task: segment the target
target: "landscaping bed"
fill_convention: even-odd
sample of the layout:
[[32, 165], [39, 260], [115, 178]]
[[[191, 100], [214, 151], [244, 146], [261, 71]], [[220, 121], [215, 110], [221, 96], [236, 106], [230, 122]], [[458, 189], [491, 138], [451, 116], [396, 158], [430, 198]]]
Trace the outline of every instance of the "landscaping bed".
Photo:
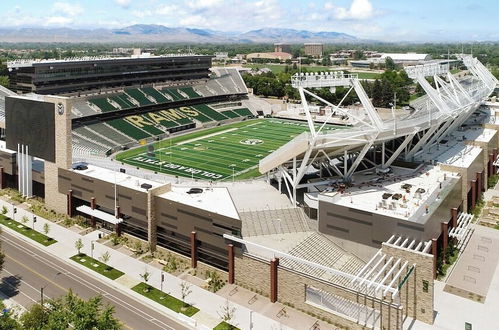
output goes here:
[[224, 321], [220, 323], [215, 327], [214, 326], [213, 330], [240, 330], [240, 329], [236, 327], [231, 325], [228, 323]]
[[[181, 313], [189, 317], [197, 313], [199, 309], [191, 305], [187, 304], [176, 298], [161, 291], [142, 282], [132, 288], [136, 292], [178, 313]], [[184, 305], [186, 307], [183, 309]]]
[[16, 221], [6, 217], [4, 215], [0, 215], [0, 223], [13, 230], [45, 246], [51, 245], [57, 242], [56, 240], [49, 237], [30, 228]]
[[70, 259], [76, 262], [113, 280], [114, 280], [124, 275], [124, 273], [116, 269], [88, 256], [85, 254], [78, 254], [70, 258]]

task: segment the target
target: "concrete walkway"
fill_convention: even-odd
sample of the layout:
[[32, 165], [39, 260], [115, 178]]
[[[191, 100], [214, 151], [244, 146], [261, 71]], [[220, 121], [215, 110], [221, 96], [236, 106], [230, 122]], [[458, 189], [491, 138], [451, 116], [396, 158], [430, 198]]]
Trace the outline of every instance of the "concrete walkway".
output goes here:
[[[139, 295], [129, 289], [133, 285], [143, 281], [140, 275], [147, 271], [151, 274], [148, 284], [159, 289], [161, 284], [161, 272], [166, 277], [163, 286], [163, 291], [179, 299], [181, 298], [181, 290], [180, 286], [183, 281], [177, 277], [160, 270], [121, 252], [97, 242], [100, 231], [96, 230], [83, 236], [69, 229], [37, 216], [37, 220], [34, 229], [41, 232], [44, 224], [48, 223], [50, 227], [49, 236], [59, 241], [47, 247], [39, 247], [69, 263], [85, 268], [88, 272], [101, 277], [106, 281], [106, 278], [68, 259], [77, 253], [75, 246], [76, 239], [82, 238], [84, 246], [81, 252], [98, 259], [103, 253], [108, 252], [111, 256], [108, 265], [125, 272], [126, 275], [112, 282], [113, 286], [122, 290], [131, 292], [135, 297], [139, 296], [144, 303], [164, 307], [153, 302], [149, 299]], [[283, 305], [267, 303], [269, 308], [259, 309], [264, 313], [260, 313], [229, 299], [231, 307], [235, 307], [235, 313], [231, 323], [241, 329], [260, 329], [264, 330], [293, 329], [298, 325], [302, 328], [304, 326], [311, 327], [317, 320], [301, 312], [287, 308], [293, 317], [286, 320], [280, 320], [272, 313], [267, 313], [270, 308], [275, 309]], [[201, 310], [192, 317], [197, 321], [196, 328], [201, 329], [210, 329], [221, 321], [219, 314], [227, 299], [224, 295], [225, 291], [216, 294], [191, 284], [191, 292], [185, 301]], [[25, 214], [29, 219], [27, 226], [32, 227], [33, 214], [17, 206], [17, 214], [13, 215], [13, 206], [4, 200], [0, 200], [0, 208], [5, 205], [9, 211], [6, 216], [19, 220]], [[335, 327], [320, 321], [320, 329], [334, 329]], [[91, 251], [92, 242], [94, 242], [94, 250]], [[263, 299], [269, 299], [259, 296]]]

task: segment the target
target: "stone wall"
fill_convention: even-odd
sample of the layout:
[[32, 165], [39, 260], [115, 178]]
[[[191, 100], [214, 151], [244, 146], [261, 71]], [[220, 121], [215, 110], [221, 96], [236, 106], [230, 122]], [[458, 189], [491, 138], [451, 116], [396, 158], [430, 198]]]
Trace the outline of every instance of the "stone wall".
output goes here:
[[[433, 324], [434, 298], [433, 259], [433, 255], [397, 247], [383, 242], [382, 247], [382, 251], [388, 255], [396, 257], [408, 262], [409, 267], [415, 264], [415, 269], [401, 289], [400, 294], [401, 302], [408, 316], [429, 324]], [[428, 286], [427, 292], [423, 291], [424, 281]]]
[[[381, 318], [382, 329], [402, 329], [402, 317], [403, 313], [402, 308], [395, 305], [391, 305], [388, 300], [382, 301], [361, 294], [353, 290], [347, 289], [322, 280], [305, 275], [284, 267], [278, 265], [278, 301], [297, 309], [317, 316], [317, 317], [326, 319], [331, 323], [339, 327], [346, 329], [363, 329], [366, 327], [355, 320], [315, 306], [306, 302], [306, 290], [307, 286], [331, 293], [337, 296], [382, 311]], [[242, 257], [235, 258], [235, 278], [236, 284], [252, 289], [257, 292], [261, 292], [267, 296], [270, 294], [270, 264], [268, 261], [244, 254]]]

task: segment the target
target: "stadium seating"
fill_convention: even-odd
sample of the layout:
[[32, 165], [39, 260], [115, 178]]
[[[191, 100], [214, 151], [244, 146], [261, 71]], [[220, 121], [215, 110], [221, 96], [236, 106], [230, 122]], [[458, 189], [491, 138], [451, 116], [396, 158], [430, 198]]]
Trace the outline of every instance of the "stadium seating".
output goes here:
[[139, 102], [140, 106], [145, 106], [155, 104], [149, 100], [141, 90], [135, 88], [131, 88], [129, 89], [125, 89], [125, 93], [132, 97], [137, 101]]
[[109, 126], [105, 123], [96, 123], [88, 126], [88, 128], [95, 132], [107, 137], [108, 138], [114, 141], [116, 145], [124, 145], [135, 141], [132, 139], [123, 133], [119, 131], [114, 130], [113, 128]]
[[227, 111], [221, 111], [221, 115], [222, 114], [227, 117], [230, 118], [236, 118], [240, 117], [240, 115], [230, 110], [225, 110]]
[[192, 107], [194, 108], [206, 116], [216, 121], [221, 121], [229, 118], [220, 113], [214, 110], [210, 107], [204, 104], [200, 104], [202, 105], [196, 105]]
[[234, 112], [241, 116], [253, 116], [253, 114], [249, 109], [245, 108], [241, 108], [239, 109], [234, 109], [233, 112]]
[[192, 87], [186, 87], [184, 88], [179, 88], [179, 90], [180, 90], [186, 94], [191, 99], [198, 98], [202, 96], [197, 93], [196, 92]]
[[145, 131], [135, 126], [126, 120], [121, 118], [120, 119], [116, 119], [108, 121], [106, 123], [130, 137], [136, 140], [139, 140], [151, 137], [151, 135]]
[[118, 110], [119, 109], [115, 108], [111, 103], [110, 104], [106, 98], [95, 98], [97, 99], [92, 99], [88, 101], [98, 107], [101, 111], [106, 112]]
[[186, 98], [179, 93], [179, 92], [172, 88], [166, 88], [162, 89], [162, 92], [167, 94], [170, 95], [173, 99], [175, 101], [185, 100]]
[[121, 109], [126, 109], [135, 107], [135, 105], [131, 102], [130, 102], [126, 96], [120, 95], [115, 95], [110, 97], [110, 99], [120, 105]]
[[152, 97], [156, 100], [157, 103], [167, 103], [172, 101], [166, 97], [162, 94], [156, 89], [151, 87], [145, 87], [141, 89], [144, 93]]

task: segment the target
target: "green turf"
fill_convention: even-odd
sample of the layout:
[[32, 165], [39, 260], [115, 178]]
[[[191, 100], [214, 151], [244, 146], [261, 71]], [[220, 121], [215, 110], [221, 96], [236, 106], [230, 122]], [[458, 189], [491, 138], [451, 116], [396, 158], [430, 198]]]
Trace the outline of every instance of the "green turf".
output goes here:
[[70, 258], [71, 260], [75, 261], [80, 264], [113, 280], [114, 280], [124, 275], [124, 273], [116, 269], [88, 256], [84, 254], [78, 254]]
[[239, 328], [229, 324], [224, 321], [220, 323], [215, 327], [214, 326], [213, 330], [239, 330]]
[[[168, 174], [214, 181], [226, 180], [239, 179], [246, 179], [259, 176], [258, 167], [259, 161], [301, 133], [308, 130], [307, 122], [290, 121], [275, 119], [258, 119], [245, 121], [196, 132], [160, 142], [154, 144], [155, 151], [154, 156], [148, 155], [146, 147], [137, 148], [117, 155], [117, 160], [134, 166]], [[325, 129], [329, 130], [339, 128], [328, 124]], [[256, 140], [257, 144], [251, 144], [251, 140]], [[218, 135], [208, 136], [215, 133]]]
[[45, 246], [51, 245], [57, 242], [57, 240], [53, 239], [26, 226], [16, 221], [6, 217], [4, 215], [0, 215], [0, 224], [4, 225], [9, 228], [16, 231], [21, 234]]
[[[245, 67], [255, 69], [269, 68], [274, 74], [277, 74], [285, 71], [286, 64], [258, 64], [254, 63], [256, 64], [246, 64], [242, 66]], [[303, 70], [304, 68], [308, 72], [325, 72], [330, 70], [331, 68], [326, 66], [308, 65], [302, 65]], [[287, 65], [291, 68], [293, 66], [291, 65]]]
[[185, 304], [180, 300], [155, 288], [150, 286], [143, 282], [142, 282], [131, 288], [136, 292], [178, 313], [181, 313], [190, 317], [195, 314], [200, 310], [192, 305]]

